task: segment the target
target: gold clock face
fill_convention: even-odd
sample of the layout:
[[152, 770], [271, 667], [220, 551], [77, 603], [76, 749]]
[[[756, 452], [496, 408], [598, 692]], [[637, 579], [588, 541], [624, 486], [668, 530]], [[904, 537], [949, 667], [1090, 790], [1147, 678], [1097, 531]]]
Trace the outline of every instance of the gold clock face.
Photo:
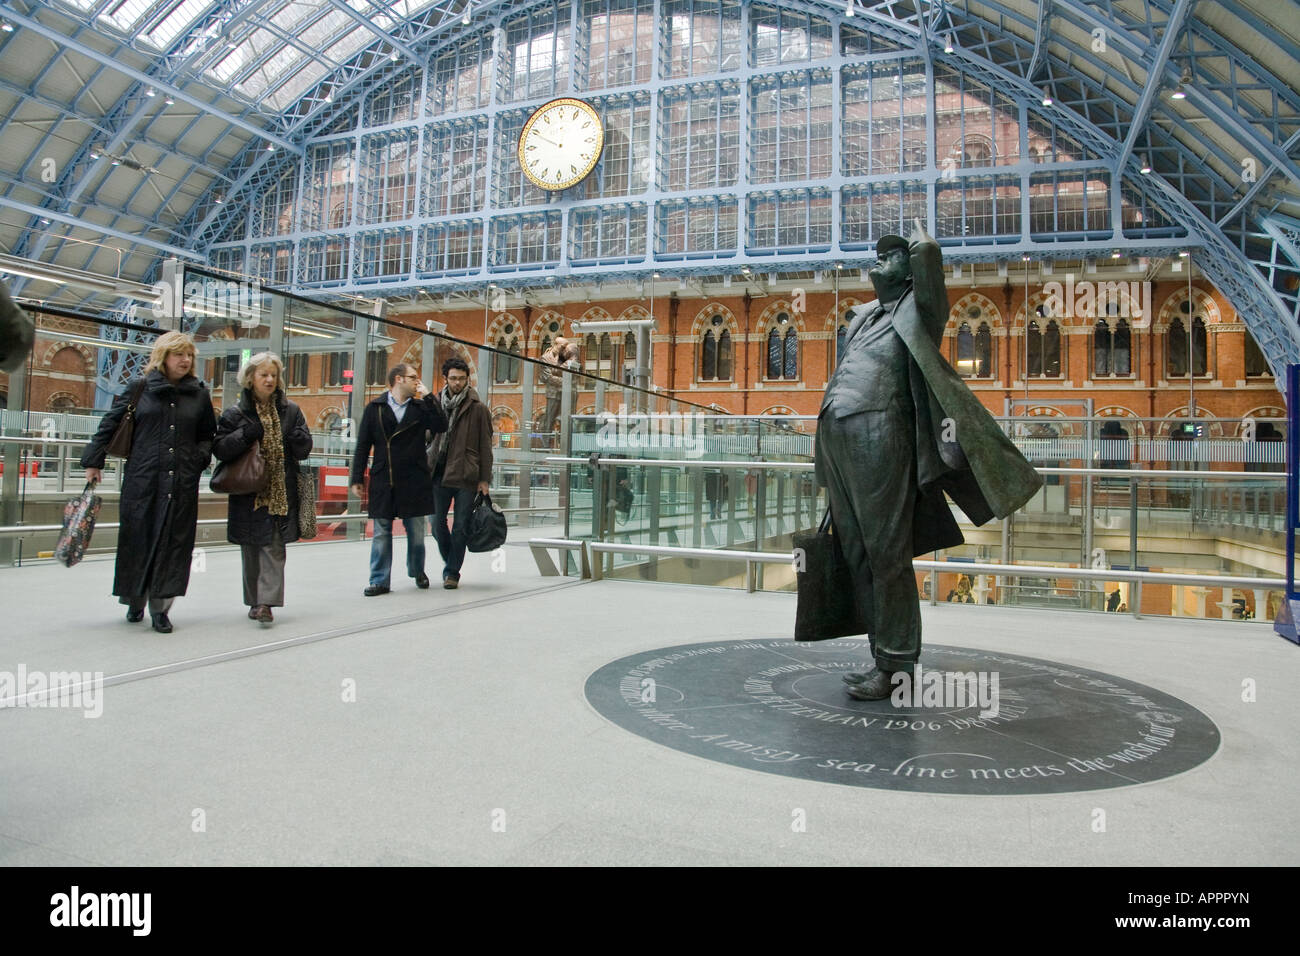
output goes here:
[[558, 191], [577, 184], [593, 170], [599, 160], [604, 142], [603, 126], [595, 109], [584, 101], [572, 98], [559, 98], [540, 106], [526, 122], [521, 133], [518, 148], [519, 161], [525, 174], [531, 182], [546, 190]]

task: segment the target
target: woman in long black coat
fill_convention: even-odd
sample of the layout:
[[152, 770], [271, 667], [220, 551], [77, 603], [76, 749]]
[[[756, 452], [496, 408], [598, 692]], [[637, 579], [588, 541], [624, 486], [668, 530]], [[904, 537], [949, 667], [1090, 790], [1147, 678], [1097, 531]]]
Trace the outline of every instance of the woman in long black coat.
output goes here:
[[108, 444], [133, 401], [135, 424], [130, 454], [121, 480], [120, 518], [113, 592], [128, 607], [127, 621], [140, 622], [147, 602], [155, 631], [170, 633], [173, 629], [168, 615], [175, 597], [186, 594], [196, 533], [199, 478], [210, 461], [210, 450], [216, 427], [216, 417], [207, 387], [191, 374], [197, 357], [193, 338], [180, 332], [167, 332], [156, 340], [143, 380], [134, 381], [118, 396], [80, 460], [89, 481], [100, 482]]
[[230, 463], [247, 453], [255, 441], [260, 441], [270, 478], [267, 488], [259, 494], [230, 495], [227, 527], [228, 541], [242, 546], [244, 602], [249, 608], [249, 618], [269, 625], [273, 620], [271, 608], [283, 606], [286, 543], [299, 540], [299, 461], [308, 458], [314, 443], [300, 408], [285, 397], [281, 383], [282, 361], [274, 353], [264, 352], [251, 357], [240, 371], [239, 381], [243, 388], [238, 404], [223, 410], [212, 451], [218, 460]]

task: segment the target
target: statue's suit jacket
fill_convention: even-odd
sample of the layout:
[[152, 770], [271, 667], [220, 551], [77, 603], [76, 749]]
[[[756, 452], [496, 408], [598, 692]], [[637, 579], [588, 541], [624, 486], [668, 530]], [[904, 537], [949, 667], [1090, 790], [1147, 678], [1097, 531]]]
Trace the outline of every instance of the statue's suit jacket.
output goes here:
[[[917, 496], [913, 525], [913, 556], [962, 544], [964, 539], [944, 497], [945, 491], [976, 526], [1008, 516], [1028, 501], [1043, 483], [1039, 476], [939, 351], [949, 311], [939, 248], [932, 240], [914, 244], [911, 253], [913, 285], [892, 309], [892, 322], [909, 355], [908, 379], [914, 411]], [[882, 407], [870, 384], [833, 381], [836, 402], [823, 413], [841, 416]], [[844, 350], [887, 309], [876, 301], [851, 309]], [[821, 448], [817, 452], [817, 483], [826, 485], [821, 466]], [[836, 533], [854, 534], [854, 529], [836, 526]]]

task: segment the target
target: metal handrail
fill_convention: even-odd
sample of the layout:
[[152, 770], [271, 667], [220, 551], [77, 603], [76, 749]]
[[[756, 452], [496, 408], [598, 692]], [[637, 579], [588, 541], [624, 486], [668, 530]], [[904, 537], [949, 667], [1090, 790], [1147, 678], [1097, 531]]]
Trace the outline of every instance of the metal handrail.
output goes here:
[[[1135, 618], [1140, 618], [1141, 587], [1143, 583], [1277, 590], [1285, 589], [1285, 579], [1213, 575], [1195, 575], [1114, 569], [1072, 568], [956, 561], [912, 560], [913, 568], [928, 571], [995, 574], [1004, 577], [1020, 577], [1079, 578], [1107, 581], [1127, 581], [1136, 585], [1131, 612]], [[697, 558], [708, 560], [742, 560], [746, 561], [747, 591], [754, 592], [754, 565], [792, 563], [795, 553], [720, 550], [654, 545], [641, 545], [610, 542], [588, 541], [587, 545], [592, 552], [658, 555]], [[599, 561], [592, 561], [593, 576], [599, 580], [603, 576]]]
[[[1232, 480], [1287, 479], [1286, 472], [1250, 472], [1162, 469], [1122, 469], [1057, 467], [1035, 466], [1035, 472], [1046, 475], [1069, 475], [1102, 477], [1167, 478], [1208, 478]], [[716, 468], [753, 470], [760, 469], [808, 471], [815, 468], [814, 463], [766, 461], [655, 459], [597, 457], [593, 464], [602, 465], [607, 464], [663, 467]], [[548, 463], [592, 464], [590, 457], [575, 457], [553, 456], [543, 459]]]

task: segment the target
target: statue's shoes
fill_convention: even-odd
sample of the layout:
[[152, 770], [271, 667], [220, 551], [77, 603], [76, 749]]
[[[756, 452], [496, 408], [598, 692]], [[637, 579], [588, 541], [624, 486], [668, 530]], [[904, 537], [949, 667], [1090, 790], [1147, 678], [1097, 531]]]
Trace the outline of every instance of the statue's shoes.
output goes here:
[[847, 694], [855, 700], [870, 701], [881, 700], [890, 697], [893, 689], [891, 678], [893, 673], [874, 669], [863, 682], [850, 684], [846, 688]]
[[860, 684], [867, 680], [873, 675], [878, 673], [878, 668], [874, 666], [867, 672], [851, 672], [842, 676], [842, 680], [847, 684], [852, 685]]

